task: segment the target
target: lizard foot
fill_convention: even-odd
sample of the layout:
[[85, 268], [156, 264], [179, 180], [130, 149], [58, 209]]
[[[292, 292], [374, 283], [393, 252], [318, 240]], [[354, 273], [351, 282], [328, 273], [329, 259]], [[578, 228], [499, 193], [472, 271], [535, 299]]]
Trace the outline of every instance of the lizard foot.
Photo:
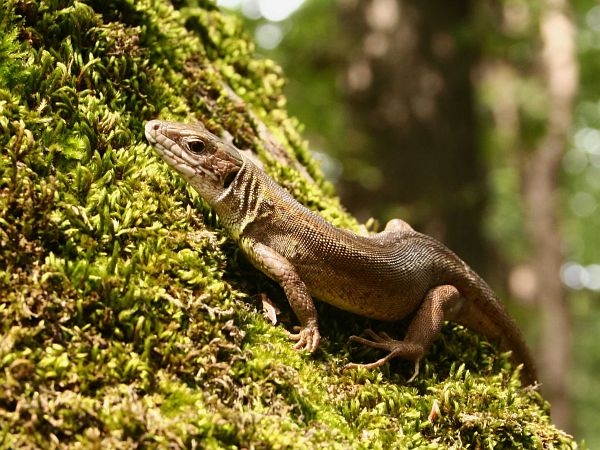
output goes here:
[[380, 367], [388, 362], [395, 357], [399, 357], [410, 360], [415, 361], [415, 369], [413, 375], [408, 381], [412, 381], [418, 374], [419, 370], [419, 362], [424, 352], [422, 346], [411, 342], [396, 340], [392, 338], [385, 332], [376, 333], [368, 328], [364, 333], [368, 335], [371, 339], [367, 339], [359, 336], [351, 336], [349, 340], [355, 342], [374, 348], [385, 350], [389, 352], [386, 356], [372, 363], [364, 364], [350, 363], [345, 365], [344, 369], [362, 368], [371, 369]]
[[309, 325], [300, 329], [299, 333], [292, 333], [288, 332], [288, 337], [297, 343], [292, 347], [296, 350], [306, 350], [312, 353], [317, 349], [320, 343], [320, 335], [319, 331], [318, 326], [314, 325]]

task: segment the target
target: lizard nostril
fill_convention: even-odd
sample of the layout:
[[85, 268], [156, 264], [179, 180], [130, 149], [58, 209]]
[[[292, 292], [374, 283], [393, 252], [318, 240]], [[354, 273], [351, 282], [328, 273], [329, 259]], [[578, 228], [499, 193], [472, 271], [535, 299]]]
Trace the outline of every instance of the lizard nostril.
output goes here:
[[160, 124], [159, 123], [155, 123], [152, 128], [154, 128], [152, 129], [156, 131], [160, 128]]

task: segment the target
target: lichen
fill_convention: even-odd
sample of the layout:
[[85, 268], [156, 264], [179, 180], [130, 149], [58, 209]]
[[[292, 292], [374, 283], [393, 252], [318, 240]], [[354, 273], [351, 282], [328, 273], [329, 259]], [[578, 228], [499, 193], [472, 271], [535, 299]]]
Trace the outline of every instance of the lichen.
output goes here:
[[[190, 2], [179, 10], [162, 0], [131, 1], [4, 0], [0, 9], [0, 319], [0, 448], [137, 448], [141, 446], [179, 448], [320, 448], [575, 447], [572, 439], [549, 424], [547, 407], [536, 392], [522, 389], [505, 356], [458, 327], [448, 327], [423, 365], [416, 382], [406, 385], [412, 367], [400, 361], [378, 371], [341, 371], [344, 361], [375, 356], [347, 346], [346, 339], [369, 322], [320, 304], [323, 349], [314, 356], [294, 352], [281, 327], [269, 324], [258, 311], [258, 294], [265, 292], [283, 307], [283, 321], [289, 327], [294, 322], [280, 290], [243, 259], [205, 202], [153, 154], [143, 137], [143, 123], [149, 119], [200, 120], [216, 133], [229, 134], [237, 146], [254, 151], [263, 160], [266, 170], [303, 202], [337, 224], [357, 229], [356, 222], [344, 212], [309, 154], [295, 120], [286, 116], [282, 71], [271, 61], [257, 59], [239, 21], [219, 11], [211, 1]], [[258, 121], [264, 123], [291, 159], [305, 165], [312, 182], [271, 156], [258, 135]], [[427, 420], [435, 401], [439, 409], [438, 417]]]

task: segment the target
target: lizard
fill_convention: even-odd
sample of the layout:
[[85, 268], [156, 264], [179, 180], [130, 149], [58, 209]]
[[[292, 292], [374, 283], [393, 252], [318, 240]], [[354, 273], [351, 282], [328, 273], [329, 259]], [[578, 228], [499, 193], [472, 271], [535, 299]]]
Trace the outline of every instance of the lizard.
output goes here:
[[381, 232], [364, 236], [336, 227], [300, 203], [237, 148], [209, 131], [200, 123], [195, 124], [152, 120], [145, 124], [145, 136], [158, 155], [191, 185], [218, 215], [224, 228], [253, 265], [281, 286], [300, 324], [298, 333], [287, 332], [296, 349], [315, 352], [321, 340], [314, 298], [355, 314], [382, 321], [398, 321], [412, 316], [403, 340], [395, 340], [387, 334], [365, 329], [363, 336], [350, 336], [351, 341], [389, 352], [371, 364], [348, 363], [345, 368], [377, 368], [398, 357], [414, 362], [416, 377], [419, 363], [439, 334], [445, 320], [454, 321], [500, 344], [503, 349], [510, 350], [514, 360], [523, 366], [520, 377], [525, 385], [534, 385], [537, 381], [534, 359], [519, 328], [488, 284], [459, 257], [436, 239], [418, 232], [400, 218], [389, 221]]

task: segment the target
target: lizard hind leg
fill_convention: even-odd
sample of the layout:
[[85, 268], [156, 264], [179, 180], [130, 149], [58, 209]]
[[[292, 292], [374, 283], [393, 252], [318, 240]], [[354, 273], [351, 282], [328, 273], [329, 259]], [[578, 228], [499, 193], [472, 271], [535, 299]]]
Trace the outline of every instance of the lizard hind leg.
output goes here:
[[375, 239], [387, 243], [395, 241], [400, 238], [408, 234], [414, 233], [414, 229], [406, 222], [400, 219], [393, 219], [388, 221], [383, 231], [382, 231], [371, 236]]
[[418, 374], [419, 361], [426, 353], [435, 339], [439, 335], [444, 320], [450, 318], [462, 304], [463, 299], [457, 289], [451, 285], [441, 285], [429, 290], [411, 322], [408, 329], [404, 340], [394, 340], [386, 332], [376, 333], [371, 330], [364, 330], [369, 337], [351, 336], [350, 341], [365, 345], [374, 348], [385, 350], [389, 352], [386, 356], [372, 363], [364, 364], [350, 363], [346, 365], [344, 369], [359, 368], [373, 369], [382, 366], [395, 357], [399, 357], [415, 362], [415, 371], [409, 382]]
[[414, 231], [411, 225], [401, 219], [396, 218], [388, 221], [385, 227], [384, 232], [401, 232]]

